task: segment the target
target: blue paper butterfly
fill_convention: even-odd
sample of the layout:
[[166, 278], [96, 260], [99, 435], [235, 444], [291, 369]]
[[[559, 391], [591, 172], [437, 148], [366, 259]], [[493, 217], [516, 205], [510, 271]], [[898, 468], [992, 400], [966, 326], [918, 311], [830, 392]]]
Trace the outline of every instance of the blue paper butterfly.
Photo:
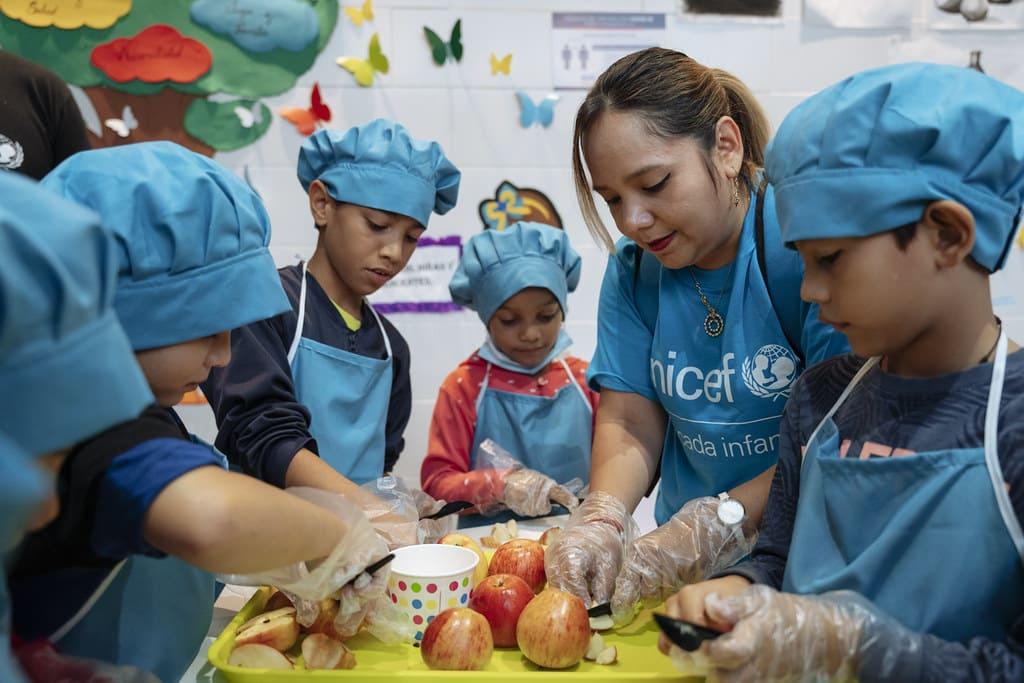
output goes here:
[[546, 128], [552, 124], [554, 116], [554, 107], [560, 97], [555, 94], [550, 94], [544, 97], [540, 102], [535, 104], [527, 94], [517, 90], [516, 95], [521, 108], [520, 119], [521, 127], [528, 128], [537, 123]]

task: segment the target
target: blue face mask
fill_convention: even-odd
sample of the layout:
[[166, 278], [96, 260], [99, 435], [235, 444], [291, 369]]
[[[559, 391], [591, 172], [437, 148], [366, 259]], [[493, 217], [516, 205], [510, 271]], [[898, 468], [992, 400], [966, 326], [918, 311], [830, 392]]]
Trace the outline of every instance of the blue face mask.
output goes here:
[[558, 338], [550, 351], [542, 362], [533, 367], [526, 367], [516, 362], [500, 351], [489, 336], [478, 352], [480, 357], [492, 364], [510, 371], [526, 374], [535, 374], [543, 369], [572, 345], [572, 340], [563, 328], [559, 333]]

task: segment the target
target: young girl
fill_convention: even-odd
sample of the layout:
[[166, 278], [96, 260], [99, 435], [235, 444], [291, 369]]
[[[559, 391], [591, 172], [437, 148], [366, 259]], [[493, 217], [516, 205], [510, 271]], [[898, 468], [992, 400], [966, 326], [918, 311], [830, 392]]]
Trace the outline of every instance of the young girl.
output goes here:
[[808, 369], [793, 391], [782, 424], [780, 457], [759, 540], [751, 558], [722, 577], [688, 587], [669, 603], [669, 614], [731, 630], [704, 649], [715, 677], [735, 681], [819, 680], [912, 681], [1019, 681], [1024, 670], [1024, 538], [1019, 521], [1024, 513], [1024, 422], [1024, 358], [993, 313], [989, 277], [1004, 265], [1024, 206], [1024, 93], [970, 69], [910, 63], [860, 73], [806, 100], [785, 119], [769, 151], [766, 170], [775, 181], [783, 239], [796, 245], [806, 265], [801, 295], [820, 306], [821, 316], [847, 335], [853, 352]]
[[[482, 347], [448, 375], [439, 392], [433, 416], [427, 455], [420, 470], [423, 489], [436, 498], [471, 501], [484, 509], [500, 502], [518, 516], [549, 515], [553, 503], [574, 510], [576, 495], [559, 485], [574, 478], [588, 481], [593, 419], [599, 396], [585, 386], [586, 361], [565, 355], [572, 342], [563, 328], [568, 293], [574, 291], [580, 279], [581, 260], [563, 231], [538, 223], [519, 222], [501, 232], [487, 230], [470, 238], [449, 288], [455, 302], [477, 312], [489, 335]], [[522, 466], [512, 469], [487, 467], [477, 462], [478, 448], [488, 438], [521, 462]]]
[[247, 472], [277, 486], [313, 486], [354, 496], [367, 495], [357, 487], [392, 470], [404, 445], [403, 433], [411, 411], [408, 345], [393, 325], [373, 310], [365, 299], [405, 268], [432, 213], [444, 214], [456, 204], [460, 175], [436, 142], [415, 140], [400, 123], [379, 119], [346, 131], [321, 130], [306, 139], [299, 154], [298, 172], [319, 237], [311, 261], [283, 268], [279, 272], [290, 305], [283, 313], [240, 329], [232, 341], [233, 362], [227, 368], [214, 370], [202, 387], [216, 413], [219, 429], [216, 445]]
[[[336, 495], [322, 495], [315, 504], [242, 474], [226, 472], [221, 454], [191, 438], [171, 407], [230, 357], [230, 329], [282, 312], [288, 306], [267, 247], [271, 228], [261, 201], [245, 184], [211, 160], [171, 143], [155, 142], [83, 152], [66, 161], [43, 180], [45, 187], [94, 209], [116, 234], [119, 272], [114, 305], [157, 403], [135, 418], [75, 445], [60, 470], [61, 511], [56, 520], [24, 541], [12, 571], [15, 633], [26, 639], [49, 638], [61, 652], [141, 668], [166, 681], [177, 681], [188, 667], [208, 631], [214, 597], [214, 573], [250, 574], [328, 557], [312, 574], [325, 577], [315, 595], [295, 585], [300, 597], [317, 600], [332, 593], [387, 551], [359, 510]], [[120, 380], [113, 372], [93, 386], [96, 402]], [[388, 572], [382, 570], [371, 585], [379, 595]], [[368, 593], [342, 596], [362, 604], [372, 596]]]

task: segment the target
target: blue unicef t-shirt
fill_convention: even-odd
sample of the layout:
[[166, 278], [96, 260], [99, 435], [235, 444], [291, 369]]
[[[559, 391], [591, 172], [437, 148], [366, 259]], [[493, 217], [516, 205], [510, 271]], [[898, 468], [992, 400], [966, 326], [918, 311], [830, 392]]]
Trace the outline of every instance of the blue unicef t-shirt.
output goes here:
[[[791, 349], [767, 290], [755, 253], [754, 224], [756, 201], [751, 201], [734, 263], [715, 270], [657, 268], [639, 279], [635, 273], [635, 243], [621, 239], [606, 269], [600, 296], [597, 349], [588, 371], [588, 381], [593, 388], [635, 393], [659, 403], [670, 416], [661, 461], [661, 487], [654, 514], [662, 525], [690, 499], [717, 494], [750, 480], [777, 462], [780, 418], [791, 387], [803, 368], [799, 354]], [[800, 343], [803, 359], [812, 364], [848, 350], [846, 338], [818, 321], [817, 306], [803, 305]], [[796, 251], [772, 251], [767, 268], [773, 283], [776, 273], [802, 275], [802, 264]], [[709, 337], [703, 325], [708, 312], [701, 302], [695, 279], [713, 306], [724, 316], [725, 329], [719, 337]], [[771, 188], [765, 196], [765, 231], [778, 231]]]

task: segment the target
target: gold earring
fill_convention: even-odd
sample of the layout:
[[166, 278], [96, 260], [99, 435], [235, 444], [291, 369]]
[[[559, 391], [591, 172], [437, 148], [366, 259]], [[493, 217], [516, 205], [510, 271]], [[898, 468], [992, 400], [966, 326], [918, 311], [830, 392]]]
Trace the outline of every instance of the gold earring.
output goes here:
[[734, 207], [738, 207], [740, 203], [739, 184], [739, 175], [734, 180], [732, 198], [732, 202]]

